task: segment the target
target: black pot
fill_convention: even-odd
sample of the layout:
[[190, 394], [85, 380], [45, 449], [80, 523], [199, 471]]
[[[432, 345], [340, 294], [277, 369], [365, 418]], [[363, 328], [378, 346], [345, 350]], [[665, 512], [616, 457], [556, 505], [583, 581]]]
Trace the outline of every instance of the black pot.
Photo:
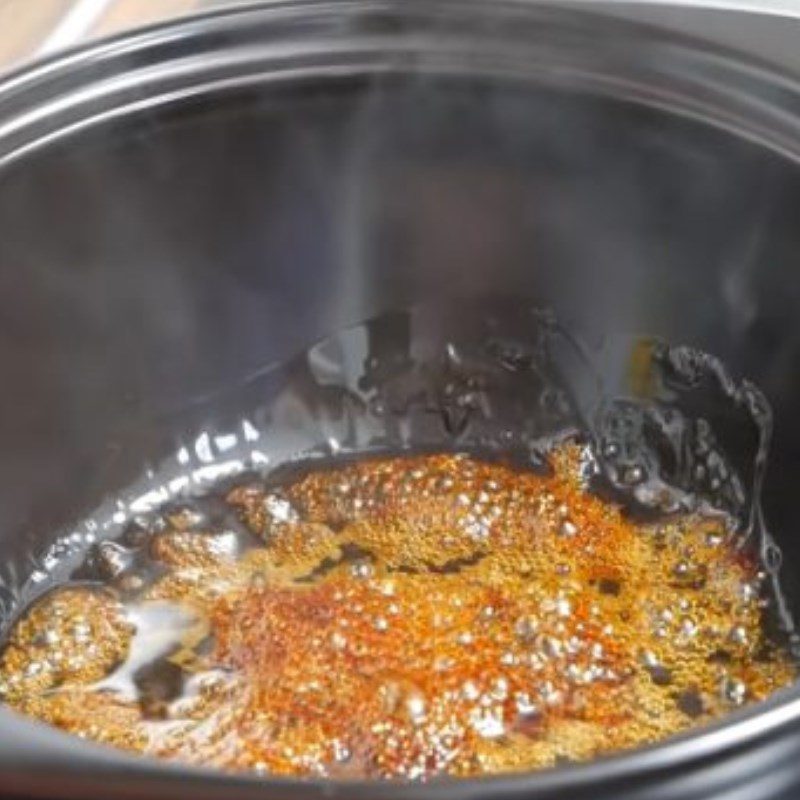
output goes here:
[[[790, 589], [800, 549], [795, 533], [800, 455], [800, 115], [800, 84], [777, 69], [734, 52], [597, 14], [510, 0], [344, 0], [272, 3], [178, 22], [89, 47], [11, 75], [0, 86], [0, 537], [3, 555], [0, 601], [12, 599], [52, 539], [204, 426], [214, 426], [214, 393], [338, 328], [419, 299], [472, 297], [489, 291], [529, 297], [588, 329], [643, 331], [708, 350], [763, 388], [774, 407], [776, 433], [765, 494], [767, 518], [784, 552]], [[793, 689], [714, 726], [651, 748], [577, 766], [517, 777], [412, 785], [249, 779], [156, 763], [84, 743], [0, 710], [0, 796], [22, 798], [431, 798], [789, 799], [800, 794], [800, 692]]]

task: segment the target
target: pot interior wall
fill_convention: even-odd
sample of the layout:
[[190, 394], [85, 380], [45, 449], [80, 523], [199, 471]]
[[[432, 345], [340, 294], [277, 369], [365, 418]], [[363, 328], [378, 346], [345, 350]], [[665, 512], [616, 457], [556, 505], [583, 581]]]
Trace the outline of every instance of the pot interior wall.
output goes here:
[[386, 77], [253, 89], [173, 105], [86, 131], [22, 159], [0, 175], [0, 538], [7, 575], [30, 572], [29, 558], [61, 529], [139, 476], [146, 464], [168, 453], [179, 439], [216, 423], [212, 395], [268, 363], [284, 358], [337, 328], [415, 300], [496, 293], [530, 297], [585, 330], [641, 331], [707, 349], [764, 388], [776, 412], [776, 433], [766, 491], [767, 516], [790, 564], [798, 563], [796, 486], [800, 475], [800, 267], [800, 172], [795, 164], [724, 130], [635, 104], [499, 81]]

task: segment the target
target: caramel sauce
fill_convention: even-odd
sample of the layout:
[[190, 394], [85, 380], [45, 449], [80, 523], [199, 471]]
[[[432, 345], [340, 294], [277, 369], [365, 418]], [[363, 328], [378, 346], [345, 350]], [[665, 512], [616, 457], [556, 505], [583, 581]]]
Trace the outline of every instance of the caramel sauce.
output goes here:
[[466, 776], [541, 768], [653, 743], [764, 698], [795, 680], [795, 662], [764, 629], [769, 603], [756, 560], [735, 547], [723, 519], [693, 515], [654, 524], [635, 523], [584, 487], [582, 449], [570, 444], [552, 451], [547, 475], [454, 454], [364, 460], [313, 472], [275, 488], [261, 482], [236, 486], [224, 499], [259, 542], [244, 548], [234, 533], [186, 511], [164, 516], [140, 545], [156, 568], [144, 577], [122, 569], [104, 585], [69, 585], [42, 597], [13, 627], [0, 660], [0, 693], [12, 708], [82, 737], [154, 756], [227, 769], [283, 775], [423, 779], [441, 775]]

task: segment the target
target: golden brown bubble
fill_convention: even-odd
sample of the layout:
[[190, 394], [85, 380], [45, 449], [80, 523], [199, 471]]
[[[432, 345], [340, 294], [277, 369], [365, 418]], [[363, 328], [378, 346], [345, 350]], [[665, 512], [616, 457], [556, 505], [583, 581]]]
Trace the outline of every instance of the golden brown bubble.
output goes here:
[[[424, 779], [441, 774], [460, 776], [535, 769], [654, 742], [764, 698], [795, 680], [795, 663], [764, 631], [765, 604], [755, 560], [732, 546], [724, 522], [692, 515], [655, 525], [633, 524], [612, 505], [587, 492], [581, 478], [581, 450], [569, 444], [551, 453], [551, 471], [544, 475], [454, 454], [367, 460], [312, 472], [275, 490], [258, 483], [236, 487], [226, 500], [263, 544], [240, 552], [223, 532], [192, 531], [181, 515], [150, 539], [149, 552], [162, 571], [125, 607], [109, 592], [75, 586], [41, 600], [17, 624], [0, 662], [0, 683], [11, 706], [73, 733], [136, 751], [201, 764], [273, 774]], [[192, 610], [192, 623], [173, 620], [173, 639], [141, 628], [147, 604], [166, 601]], [[138, 672], [133, 693], [118, 688], [125, 659], [139, 658], [146, 643], [152, 648], [153, 662]]]

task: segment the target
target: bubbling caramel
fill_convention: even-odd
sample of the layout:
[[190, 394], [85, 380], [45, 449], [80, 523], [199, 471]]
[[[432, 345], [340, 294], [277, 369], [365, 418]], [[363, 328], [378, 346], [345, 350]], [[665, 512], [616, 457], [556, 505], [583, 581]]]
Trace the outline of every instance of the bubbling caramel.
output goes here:
[[584, 453], [574, 444], [554, 449], [547, 475], [457, 455], [362, 459], [273, 487], [261, 482], [236, 486], [224, 499], [255, 538], [245, 547], [236, 533], [191, 511], [161, 515], [139, 544], [153, 568], [140, 577], [121, 571], [103, 587], [71, 584], [40, 599], [13, 627], [0, 660], [0, 692], [13, 708], [81, 736], [154, 756], [229, 769], [281, 775], [425, 779], [440, 775], [464, 776], [536, 769], [652, 743], [766, 697], [794, 680], [796, 669], [790, 654], [765, 633], [769, 604], [757, 562], [735, 546], [721, 518], [687, 516], [656, 524], [636, 524], [584, 487]]

